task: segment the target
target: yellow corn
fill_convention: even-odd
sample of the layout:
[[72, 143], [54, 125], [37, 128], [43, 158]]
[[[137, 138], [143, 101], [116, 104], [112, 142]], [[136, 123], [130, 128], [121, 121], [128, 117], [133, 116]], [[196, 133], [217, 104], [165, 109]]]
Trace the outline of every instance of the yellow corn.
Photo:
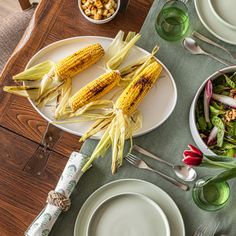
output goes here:
[[90, 66], [96, 63], [104, 54], [104, 50], [100, 44], [96, 43], [84, 48], [79, 50], [73, 54], [60, 61], [60, 62], [56, 64], [55, 72], [58, 77], [59, 75], [59, 79], [62, 80], [66, 78], [75, 76], [76, 75]]
[[153, 86], [158, 78], [162, 70], [162, 66], [158, 63], [155, 61], [148, 66], [139, 74], [136, 77], [128, 86], [123, 92], [120, 96], [116, 102], [116, 108], [122, 110], [124, 114], [130, 115], [131, 114], [135, 111], [137, 107], [147, 93]]
[[69, 103], [72, 111], [73, 112], [87, 104], [100, 98], [107, 93], [118, 84], [121, 78], [119, 73], [115, 71], [111, 71], [109, 72], [104, 74], [89, 83], [84, 87], [80, 89], [77, 93], [72, 96]]

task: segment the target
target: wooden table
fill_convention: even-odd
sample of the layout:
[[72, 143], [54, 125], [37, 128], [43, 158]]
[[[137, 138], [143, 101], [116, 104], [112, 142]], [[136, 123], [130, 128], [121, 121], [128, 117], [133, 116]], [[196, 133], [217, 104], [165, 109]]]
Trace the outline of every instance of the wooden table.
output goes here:
[[[45, 204], [45, 201], [48, 191], [54, 188], [71, 152], [80, 149], [79, 137], [70, 134], [62, 131], [54, 127], [50, 127], [48, 135], [49, 145], [45, 152], [42, 143], [42, 139], [48, 123], [34, 110], [27, 99], [5, 93], [0, 89], [0, 138], [1, 142], [0, 165], [0, 236], [13, 236], [22, 235], [29, 225]], [[95, 25], [85, 20], [79, 11], [76, 0], [41, 0], [29, 25], [23, 37], [8, 62], [1, 75], [1, 86], [13, 84], [11, 76], [23, 70], [30, 58], [39, 50], [49, 44], [61, 39], [82, 35], [98, 35], [112, 37], [121, 29], [127, 32], [131, 30], [138, 32], [141, 27], [151, 5], [152, 0], [131, 0], [130, 4], [126, 12], [120, 12], [114, 20], [104, 25]]]

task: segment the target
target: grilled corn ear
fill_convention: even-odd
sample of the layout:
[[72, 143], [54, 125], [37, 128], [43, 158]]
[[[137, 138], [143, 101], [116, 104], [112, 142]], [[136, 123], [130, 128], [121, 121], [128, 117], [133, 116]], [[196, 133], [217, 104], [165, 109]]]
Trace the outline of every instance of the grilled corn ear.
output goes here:
[[123, 113], [127, 115], [131, 115], [136, 109], [139, 104], [147, 93], [152, 87], [154, 85], [162, 70], [162, 66], [158, 63], [155, 61], [148, 66], [139, 74], [134, 79], [123, 92], [120, 96], [116, 102], [116, 108], [123, 111]]
[[97, 43], [81, 49], [57, 63], [55, 67], [55, 72], [61, 81], [62, 80], [66, 78], [75, 76], [76, 75], [84, 70], [97, 62], [105, 54], [104, 50], [100, 44], [98, 43]]
[[72, 96], [69, 102], [72, 112], [73, 112], [87, 104], [100, 98], [107, 93], [118, 84], [121, 79], [119, 72], [115, 71], [111, 71], [109, 72], [104, 74], [100, 76], [96, 79], [89, 83], [84, 87], [80, 89], [77, 93]]

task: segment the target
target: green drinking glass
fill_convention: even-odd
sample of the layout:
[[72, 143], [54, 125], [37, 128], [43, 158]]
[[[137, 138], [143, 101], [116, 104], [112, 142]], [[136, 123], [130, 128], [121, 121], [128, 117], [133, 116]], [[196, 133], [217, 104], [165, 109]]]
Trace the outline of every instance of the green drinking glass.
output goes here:
[[171, 1], [167, 1], [162, 8], [158, 15], [155, 23], [155, 27], [158, 34], [164, 39], [170, 41], [176, 41], [182, 39], [188, 30], [189, 26], [189, 19], [188, 10], [186, 6], [182, 1], [172, 0]]
[[198, 180], [192, 190], [192, 196], [195, 203], [198, 207], [204, 210], [209, 211], [216, 211], [220, 209], [226, 205], [230, 195], [230, 188], [227, 182], [226, 181], [222, 182], [214, 183], [203, 186], [204, 183], [212, 177], [207, 176]]

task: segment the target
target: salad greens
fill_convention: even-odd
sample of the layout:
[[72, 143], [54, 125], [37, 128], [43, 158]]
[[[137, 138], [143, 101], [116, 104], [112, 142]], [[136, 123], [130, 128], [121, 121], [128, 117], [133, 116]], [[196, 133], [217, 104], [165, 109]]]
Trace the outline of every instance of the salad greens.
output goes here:
[[236, 105], [236, 73], [222, 74], [217, 78], [212, 81], [208, 81], [205, 87], [199, 97], [196, 108], [196, 120], [197, 128], [199, 132], [202, 139], [212, 151], [218, 155], [223, 156], [236, 157]]

